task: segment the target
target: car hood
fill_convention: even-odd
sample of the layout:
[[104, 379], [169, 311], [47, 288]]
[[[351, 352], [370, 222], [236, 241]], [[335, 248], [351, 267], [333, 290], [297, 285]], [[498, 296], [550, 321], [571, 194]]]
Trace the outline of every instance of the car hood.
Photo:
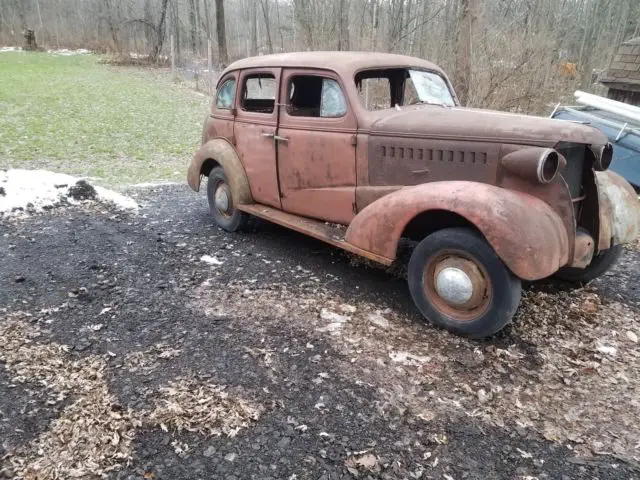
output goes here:
[[587, 144], [606, 144], [607, 137], [594, 127], [579, 123], [554, 119], [487, 110], [456, 107], [445, 107], [433, 105], [419, 105], [421, 106], [404, 107], [400, 110], [385, 110], [369, 118], [369, 134], [375, 135], [434, 138], [439, 139], [510, 143], [552, 147], [559, 142], [569, 142]]

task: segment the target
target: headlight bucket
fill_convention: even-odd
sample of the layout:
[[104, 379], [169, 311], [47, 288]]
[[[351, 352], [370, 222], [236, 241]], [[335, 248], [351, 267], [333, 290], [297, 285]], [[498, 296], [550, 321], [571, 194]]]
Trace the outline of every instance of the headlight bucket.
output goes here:
[[504, 156], [501, 161], [503, 168], [513, 174], [530, 181], [542, 184], [547, 184], [551, 183], [566, 164], [566, 160], [555, 150], [550, 148], [530, 147], [517, 150]]

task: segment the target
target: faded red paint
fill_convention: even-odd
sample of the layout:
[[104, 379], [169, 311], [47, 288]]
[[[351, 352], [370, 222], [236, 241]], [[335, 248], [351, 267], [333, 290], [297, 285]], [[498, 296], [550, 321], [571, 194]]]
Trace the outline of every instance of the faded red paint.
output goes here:
[[[189, 168], [188, 183], [197, 191], [211, 159], [222, 165], [230, 179], [233, 200], [240, 210], [259, 216], [384, 264], [390, 264], [396, 256], [396, 247], [409, 221], [420, 213], [441, 209], [461, 216], [480, 230], [506, 265], [519, 277], [531, 280], [548, 276], [564, 265], [583, 266], [594, 253], [635, 238], [638, 230], [636, 195], [625, 181], [608, 172], [593, 172], [607, 138], [595, 128], [577, 123], [491, 111], [426, 104], [367, 111], [360, 101], [354, 75], [366, 69], [414, 68], [439, 73], [458, 104], [446, 74], [432, 63], [402, 55], [348, 52], [307, 52], [256, 57], [233, 63], [223, 73], [219, 84], [233, 77], [237, 82], [233, 107], [220, 109], [214, 104], [203, 131], [203, 144]], [[340, 85], [347, 107], [344, 115], [336, 118], [289, 115], [291, 96], [288, 80], [296, 75], [313, 75], [334, 80]], [[243, 79], [254, 74], [272, 74], [275, 80], [273, 111], [259, 112], [243, 109]], [[562, 155], [557, 156], [559, 174], [547, 183], [539, 181], [537, 161], [542, 154], [567, 144], [583, 146], [584, 154], [569, 164]], [[324, 221], [349, 227], [339, 228]]]
[[567, 232], [560, 217], [550, 206], [539, 199], [530, 195], [474, 182], [453, 181], [449, 182], [436, 182], [404, 189], [389, 195], [369, 205], [355, 218], [348, 228], [345, 241], [359, 248], [387, 258], [395, 258], [398, 244], [404, 229], [414, 217], [421, 213], [436, 210], [451, 211], [463, 217], [477, 227], [508, 267], [520, 278], [531, 280], [543, 278], [550, 275], [568, 262], [569, 247]]

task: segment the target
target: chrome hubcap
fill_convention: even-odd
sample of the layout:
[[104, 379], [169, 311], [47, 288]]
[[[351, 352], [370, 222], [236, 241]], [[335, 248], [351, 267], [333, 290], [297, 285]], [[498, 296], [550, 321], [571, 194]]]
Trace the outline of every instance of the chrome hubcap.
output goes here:
[[229, 194], [225, 185], [219, 185], [215, 193], [215, 205], [217, 209], [223, 213], [228, 214], [230, 207]]
[[448, 304], [452, 306], [461, 306], [467, 304], [473, 296], [473, 284], [471, 279], [462, 269], [454, 267], [445, 267], [438, 272], [435, 279], [435, 289], [437, 294]]

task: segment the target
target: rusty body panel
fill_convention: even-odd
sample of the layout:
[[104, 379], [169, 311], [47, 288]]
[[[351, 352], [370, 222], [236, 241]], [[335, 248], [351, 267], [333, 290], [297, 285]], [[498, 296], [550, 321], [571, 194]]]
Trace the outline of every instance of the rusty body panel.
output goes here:
[[[291, 115], [287, 108], [282, 108], [280, 112], [278, 135], [281, 140], [277, 142], [278, 174], [283, 209], [295, 214], [347, 225], [355, 215], [354, 209], [356, 181], [355, 146], [353, 140], [357, 130], [357, 123], [351, 107], [342, 117], [330, 118]], [[311, 75], [336, 81], [344, 92], [340, 79], [335, 73], [317, 69], [284, 69], [280, 90], [280, 98], [288, 98], [291, 81], [294, 77]]]
[[213, 138], [204, 143], [197, 152], [189, 167], [188, 174], [188, 183], [193, 190], [198, 191], [200, 186], [203, 165], [208, 161], [212, 160], [223, 167], [227, 177], [230, 186], [233, 199], [237, 203], [253, 203], [249, 181], [245, 173], [244, 168], [233, 146], [224, 138]]
[[598, 250], [605, 250], [615, 245], [632, 241], [637, 237], [639, 228], [638, 203], [637, 195], [631, 186], [619, 175], [610, 171], [595, 173], [600, 205], [599, 213], [600, 225], [600, 233], [598, 241]]
[[[234, 138], [236, 142], [235, 146], [246, 172], [250, 185], [253, 199], [257, 202], [277, 207], [281, 207], [278, 184], [276, 158], [276, 145], [273, 139], [278, 127], [278, 108], [274, 108], [271, 113], [247, 111], [242, 106], [239, 99], [243, 94], [241, 85], [247, 76], [261, 74], [273, 75], [276, 85], [279, 81], [281, 69], [277, 68], [247, 69], [240, 74], [239, 87], [236, 94], [237, 112], [234, 124]], [[277, 90], [274, 102], [278, 103]]]
[[[437, 211], [460, 217], [480, 231], [510, 270], [522, 279], [532, 280], [549, 276], [563, 266], [586, 267], [594, 255], [616, 244], [631, 241], [638, 233], [637, 196], [626, 182], [610, 172], [597, 172], [608, 140], [600, 131], [588, 125], [537, 117], [460, 107], [450, 82], [442, 70], [430, 62], [402, 55], [352, 52], [306, 52], [263, 56], [236, 61], [222, 73], [218, 86], [232, 78], [237, 84], [232, 108], [217, 108], [215, 101], [203, 131], [203, 144], [189, 167], [188, 184], [197, 191], [202, 174], [208, 174], [208, 159], [221, 164], [230, 179], [232, 195], [239, 210], [273, 221], [386, 265], [395, 260], [397, 244], [411, 220]], [[356, 75], [378, 70], [411, 68], [438, 74], [450, 91], [454, 106], [427, 103], [368, 110], [359, 97]], [[345, 114], [337, 117], [290, 113], [293, 100], [290, 80], [297, 75], [327, 78], [337, 82], [345, 98]], [[244, 108], [246, 78], [269, 74], [275, 83], [271, 110], [258, 111]], [[555, 158], [555, 171], [542, 172], [540, 158]], [[349, 227], [341, 236], [325, 220]]]
[[345, 242], [344, 237], [346, 230], [343, 226], [336, 226], [320, 221], [298, 216], [271, 207], [255, 205], [240, 205], [239, 208], [242, 211], [294, 230], [355, 254], [359, 255], [381, 264], [390, 266], [394, 259], [384, 257], [362, 249], [352, 244]]
[[372, 203], [356, 216], [348, 228], [345, 240], [356, 247], [386, 258], [395, 258], [399, 240], [405, 228], [413, 218], [424, 212], [439, 210], [452, 212], [464, 218], [481, 232], [510, 270], [519, 277], [528, 280], [544, 278], [554, 273], [569, 261], [569, 245], [567, 233], [561, 218], [543, 201], [530, 195], [475, 182], [452, 181], [426, 184], [400, 190]]

